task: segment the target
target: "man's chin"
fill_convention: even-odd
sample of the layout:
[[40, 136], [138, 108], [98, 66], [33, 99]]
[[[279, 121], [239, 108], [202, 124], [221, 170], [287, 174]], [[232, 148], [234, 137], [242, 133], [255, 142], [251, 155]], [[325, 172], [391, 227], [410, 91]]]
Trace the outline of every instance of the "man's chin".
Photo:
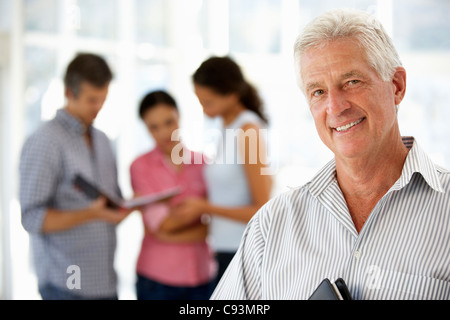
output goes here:
[[356, 143], [347, 143], [345, 144], [338, 144], [334, 146], [332, 150], [336, 157], [344, 158], [349, 159], [356, 159], [360, 158], [364, 155], [363, 148], [359, 147]]

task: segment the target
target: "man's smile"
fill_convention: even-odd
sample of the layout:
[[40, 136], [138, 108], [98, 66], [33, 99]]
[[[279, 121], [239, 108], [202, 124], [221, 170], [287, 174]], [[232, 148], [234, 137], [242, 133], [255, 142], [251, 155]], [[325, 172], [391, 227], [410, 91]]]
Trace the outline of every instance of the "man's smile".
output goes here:
[[336, 131], [340, 132], [344, 132], [359, 124], [364, 120], [367, 119], [364, 117], [354, 122], [350, 123], [346, 125], [335, 128]]

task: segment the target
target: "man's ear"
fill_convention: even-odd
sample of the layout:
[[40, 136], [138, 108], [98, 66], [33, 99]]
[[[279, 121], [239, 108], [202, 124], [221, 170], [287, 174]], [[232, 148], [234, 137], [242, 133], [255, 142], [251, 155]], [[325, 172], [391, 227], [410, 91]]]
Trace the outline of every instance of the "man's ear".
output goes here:
[[395, 72], [392, 78], [392, 82], [394, 87], [394, 93], [395, 105], [400, 105], [400, 104], [404, 97], [406, 92], [406, 70], [402, 67], [398, 67]]
[[73, 97], [73, 94], [71, 90], [67, 87], [65, 87], [65, 96], [68, 100], [69, 99]]
[[68, 87], [66, 87], [65, 90], [65, 96], [68, 100], [72, 99], [76, 99], [78, 97], [74, 94], [73, 90], [72, 90]]

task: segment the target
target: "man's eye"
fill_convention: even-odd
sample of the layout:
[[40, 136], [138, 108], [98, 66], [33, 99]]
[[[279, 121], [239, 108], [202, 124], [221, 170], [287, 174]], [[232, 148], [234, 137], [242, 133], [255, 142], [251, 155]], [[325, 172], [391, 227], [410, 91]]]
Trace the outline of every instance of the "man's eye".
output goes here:
[[359, 80], [352, 80], [348, 82], [348, 83], [352, 85], [356, 84], [360, 82]]
[[317, 97], [323, 94], [325, 92], [322, 90], [317, 90], [313, 92], [313, 96]]

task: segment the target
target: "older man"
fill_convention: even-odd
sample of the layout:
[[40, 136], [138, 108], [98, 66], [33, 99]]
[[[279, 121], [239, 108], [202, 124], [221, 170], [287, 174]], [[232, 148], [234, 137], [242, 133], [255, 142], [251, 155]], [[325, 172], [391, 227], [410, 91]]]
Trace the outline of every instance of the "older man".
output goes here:
[[401, 138], [396, 111], [405, 94], [406, 74], [391, 40], [379, 22], [369, 15], [358, 11], [335, 10], [320, 16], [310, 23], [296, 41], [295, 52], [299, 83], [308, 101], [320, 138], [334, 154], [334, 158], [306, 185], [277, 197], [266, 204], [248, 225], [239, 250], [213, 295], [213, 299], [308, 299], [323, 279], [344, 279], [354, 299], [450, 299], [450, 176], [448, 171], [434, 165], [412, 137]]

